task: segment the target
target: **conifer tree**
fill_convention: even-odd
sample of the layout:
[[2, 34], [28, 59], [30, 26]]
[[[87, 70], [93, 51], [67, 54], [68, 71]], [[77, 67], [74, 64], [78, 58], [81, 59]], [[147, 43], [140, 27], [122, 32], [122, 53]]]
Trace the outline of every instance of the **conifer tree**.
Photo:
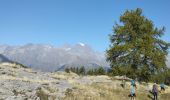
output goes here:
[[105, 73], [105, 71], [103, 67], [99, 67], [97, 70], [97, 74], [100, 75], [104, 75]]
[[142, 79], [149, 80], [151, 74], [155, 74], [161, 71], [167, 70], [166, 63], [168, 51], [168, 48], [170, 44], [160, 39], [164, 35], [165, 29], [165, 27], [159, 28], [155, 27], [152, 21], [144, 16], [142, 12], [142, 9], [138, 8], [134, 10], [126, 10], [124, 14], [120, 16], [120, 23], [116, 23], [113, 27], [113, 34], [110, 34], [110, 38], [111, 44], [108, 50], [106, 50], [107, 52], [107, 61], [109, 61], [114, 73], [115, 70], [119, 70], [118, 74], [125, 74], [129, 77], [133, 78], [134, 77], [139, 77]]

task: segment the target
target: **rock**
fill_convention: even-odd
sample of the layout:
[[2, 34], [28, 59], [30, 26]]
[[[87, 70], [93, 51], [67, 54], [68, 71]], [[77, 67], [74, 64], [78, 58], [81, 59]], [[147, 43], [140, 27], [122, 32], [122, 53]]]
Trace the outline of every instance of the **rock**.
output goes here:
[[65, 94], [66, 88], [72, 88], [72, 86], [67, 80], [63, 79], [61, 79], [59, 80], [52, 77], [51, 73], [47, 73], [38, 71], [32, 71], [28, 69], [21, 67], [17, 67], [17, 65], [9, 63], [1, 63], [0, 66], [0, 88], [0, 99], [7, 100], [44, 100], [42, 99], [42, 94], [47, 97], [43, 97], [44, 98], [49, 98], [46, 100], [57, 100], [57, 98], [64, 98]]

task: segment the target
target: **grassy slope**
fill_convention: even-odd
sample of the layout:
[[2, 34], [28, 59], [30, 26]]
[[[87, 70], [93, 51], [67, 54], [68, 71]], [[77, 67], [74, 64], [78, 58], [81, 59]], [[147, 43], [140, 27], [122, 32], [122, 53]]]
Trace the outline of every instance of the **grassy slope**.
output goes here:
[[[68, 89], [66, 93], [67, 95], [64, 100], [130, 100], [130, 98], [128, 96], [130, 92], [130, 83], [127, 83], [127, 85], [125, 89], [124, 89], [119, 86], [121, 82], [117, 80], [113, 80], [113, 82], [109, 83], [94, 83], [89, 85], [85, 84], [74, 84], [73, 83], [74, 87], [73, 89]], [[136, 100], [152, 100], [152, 94], [148, 93], [146, 89], [147, 87], [143, 85], [139, 85], [138, 83], [138, 87], [136, 91], [137, 92], [137, 96]], [[162, 100], [170, 100], [170, 94], [169, 90], [167, 90], [168, 92], [163, 93], [159, 93], [159, 99]]]

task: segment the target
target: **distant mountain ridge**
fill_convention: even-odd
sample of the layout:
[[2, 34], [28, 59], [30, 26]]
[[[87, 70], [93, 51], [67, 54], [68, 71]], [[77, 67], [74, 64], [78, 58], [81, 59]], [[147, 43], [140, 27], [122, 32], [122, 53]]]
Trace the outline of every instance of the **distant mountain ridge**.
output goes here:
[[97, 52], [93, 50], [90, 46], [87, 45], [82, 43], [79, 43], [75, 45], [71, 45], [67, 44], [60, 47], [55, 47], [50, 45], [38, 44], [28, 44], [21, 46], [14, 46], [4, 45], [0, 45], [0, 53], [4, 55], [11, 60], [14, 61], [24, 64], [24, 65], [32, 67], [34, 69], [36, 69], [44, 71], [50, 71], [63, 70], [63, 68], [72, 66], [71, 67], [76, 66], [74, 67], [81, 66], [79, 67], [84, 66], [88, 69], [91, 68], [97, 68], [100, 66], [108, 67], [110, 65], [106, 62], [105, 58], [106, 58], [104, 53]]
[[[101, 66], [95, 63], [89, 63], [84, 65], [82, 64], [83, 65], [78, 65], [74, 64], [76, 65], [67, 64], [63, 65], [59, 68], [58, 69], [57, 71], [64, 71], [65, 69], [65, 68], [78, 67], [85, 67], [86, 70], [93, 69], [91, 68], [96, 69], [100, 67], [101, 67]], [[105, 70], [106, 69], [107, 71], [108, 67], [104, 66], [103, 66]]]
[[12, 62], [12, 61], [8, 59], [8, 58], [1, 54], [0, 55], [0, 63], [5, 62]]

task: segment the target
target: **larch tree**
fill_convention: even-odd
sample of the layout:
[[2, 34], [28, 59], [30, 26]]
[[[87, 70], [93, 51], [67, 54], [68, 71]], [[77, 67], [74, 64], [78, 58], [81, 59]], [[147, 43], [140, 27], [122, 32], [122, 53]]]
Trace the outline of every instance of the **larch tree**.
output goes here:
[[106, 50], [107, 56], [107, 61], [110, 62], [110, 66], [112, 67], [113, 71], [114, 74], [125, 75], [132, 78], [138, 78], [145, 81], [148, 81], [151, 75], [158, 73], [167, 69], [166, 64], [167, 56], [168, 52], [168, 48], [170, 44], [162, 40], [161, 38], [164, 34], [165, 30], [165, 27], [159, 28], [155, 27], [152, 21], [144, 16], [142, 12], [142, 9], [138, 8], [134, 10], [126, 10], [124, 14], [120, 16], [120, 20], [119, 25], [117, 22], [113, 27], [113, 34], [109, 35], [111, 43], [109, 49]]

